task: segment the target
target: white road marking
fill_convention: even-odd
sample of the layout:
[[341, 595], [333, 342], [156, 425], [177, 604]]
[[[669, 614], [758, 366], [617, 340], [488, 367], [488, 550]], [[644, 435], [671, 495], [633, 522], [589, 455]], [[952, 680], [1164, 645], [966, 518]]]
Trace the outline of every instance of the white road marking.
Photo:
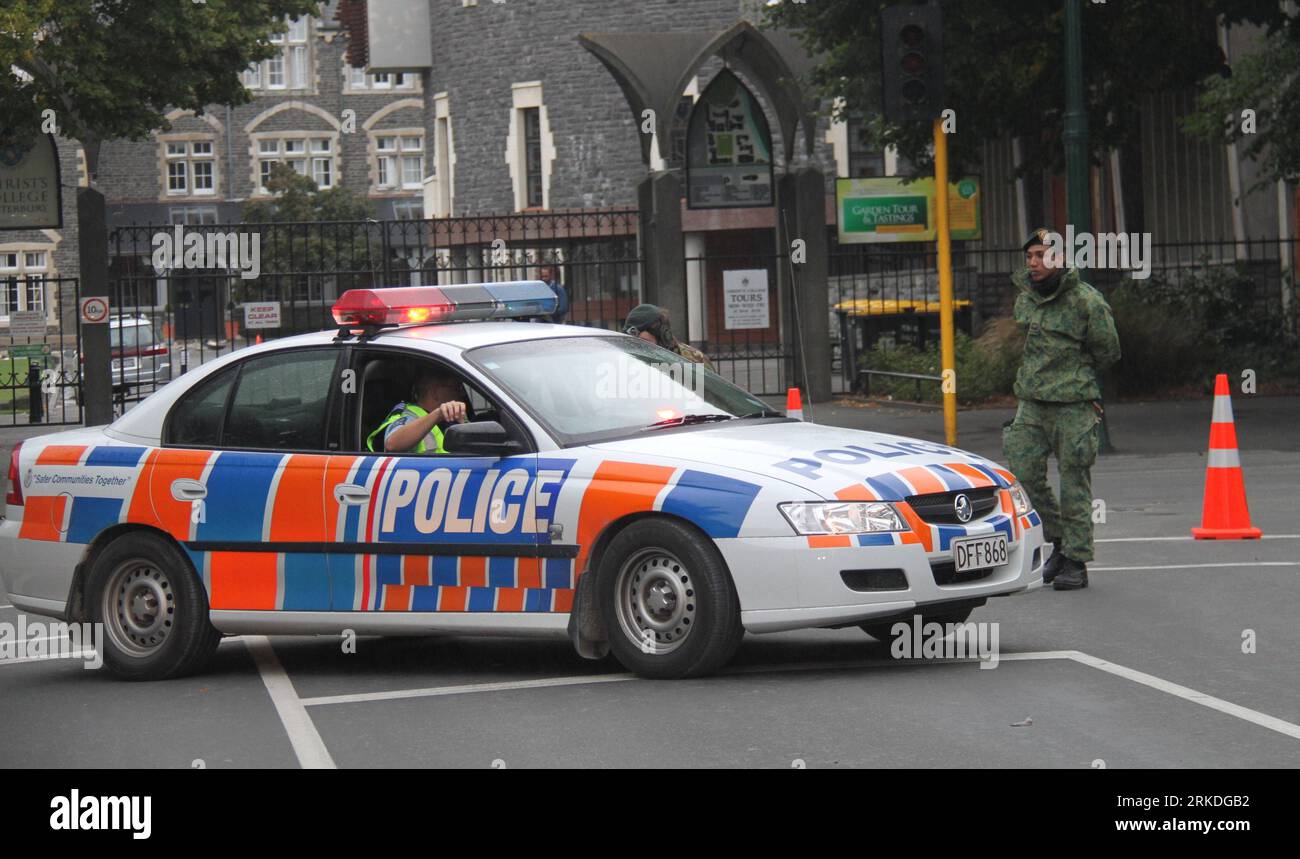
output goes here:
[[0, 610], [12, 608], [14, 607], [11, 605], [5, 604], [7, 605], [0, 605]]
[[1280, 733], [1295, 739], [1300, 739], [1300, 726], [1232, 703], [1127, 667], [1115, 664], [1081, 652], [1072, 652], [1070, 658], [1079, 663], [1129, 680]]
[[22, 664], [34, 662], [46, 662], [60, 660], [83, 660], [88, 659], [96, 655], [94, 650], [75, 651], [65, 656], [61, 654], [57, 655], [40, 657], [28, 657], [8, 659], [0, 659], [0, 666]]
[[1093, 572], [1163, 570], [1204, 569], [1255, 567], [1300, 567], [1300, 562], [1239, 562], [1237, 563], [1182, 564], [1112, 567], [1090, 566], [1089, 570]]
[[307, 707], [334, 704], [355, 703], [490, 692], [619, 682], [639, 679], [633, 673], [551, 678], [532, 680], [474, 684], [330, 696], [302, 699], [302, 704]]
[[[1193, 542], [1194, 538], [1190, 536], [1168, 536], [1164, 537], [1132, 537], [1095, 539], [1095, 543], [1181, 542]], [[1264, 535], [1262, 539], [1267, 540], [1295, 540], [1300, 539], [1300, 535]], [[1250, 543], [1256, 541], [1196, 541], [1208, 544], [1216, 542], [1235, 542]]]
[[271, 645], [266, 636], [248, 636], [243, 641], [252, 656], [298, 759], [300, 765], [305, 769], [335, 769], [336, 765]]
[[[1033, 661], [1068, 660], [1105, 672], [1283, 734], [1294, 739], [1300, 739], [1300, 726], [1115, 663], [1078, 651], [1041, 651], [1001, 654], [999, 661]], [[300, 700], [303, 707], [504, 691], [598, 684], [639, 680], [633, 674], [606, 674], [495, 683], [477, 684], [310, 698]], [[746, 666], [723, 673], [720, 677], [765, 673], [781, 673], [890, 667], [935, 663], [948, 665], [979, 663], [978, 659], [952, 660], [895, 660], [887, 662], [806, 663], [777, 666]]]

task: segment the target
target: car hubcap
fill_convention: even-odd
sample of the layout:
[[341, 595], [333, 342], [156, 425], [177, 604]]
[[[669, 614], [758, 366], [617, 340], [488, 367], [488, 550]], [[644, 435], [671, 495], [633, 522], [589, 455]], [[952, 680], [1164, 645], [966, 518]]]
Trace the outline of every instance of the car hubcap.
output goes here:
[[663, 549], [651, 548], [639, 551], [626, 561], [619, 572], [615, 587], [619, 625], [624, 635], [647, 654], [666, 654], [679, 648], [689, 636], [694, 625], [697, 606], [694, 585], [689, 571], [675, 556]]
[[158, 650], [165, 641], [172, 628], [175, 612], [175, 596], [169, 580], [163, 572], [149, 562], [141, 559], [134, 559], [121, 564], [112, 574], [104, 591], [102, 611], [107, 634], [118, 649], [129, 655], [141, 657], [150, 655]]

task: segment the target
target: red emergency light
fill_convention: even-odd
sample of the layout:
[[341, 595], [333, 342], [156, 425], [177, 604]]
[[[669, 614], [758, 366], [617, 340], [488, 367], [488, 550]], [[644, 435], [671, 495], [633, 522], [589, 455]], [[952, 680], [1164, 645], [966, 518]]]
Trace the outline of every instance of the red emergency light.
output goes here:
[[474, 320], [511, 319], [554, 315], [559, 301], [547, 284], [538, 281], [463, 285], [439, 287], [429, 286], [347, 290], [332, 308], [335, 321], [339, 326], [378, 327]]

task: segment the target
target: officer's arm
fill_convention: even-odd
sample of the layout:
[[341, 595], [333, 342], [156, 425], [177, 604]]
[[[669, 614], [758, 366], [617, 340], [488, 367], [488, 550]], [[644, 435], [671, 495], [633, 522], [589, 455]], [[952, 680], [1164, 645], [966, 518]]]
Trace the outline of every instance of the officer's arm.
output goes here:
[[1102, 299], [1092, 303], [1089, 314], [1087, 347], [1096, 367], [1100, 369], [1104, 369], [1116, 363], [1121, 357], [1120, 342], [1110, 306]]
[[385, 439], [385, 451], [390, 452], [405, 452], [414, 449], [441, 419], [442, 415], [440, 408], [426, 415], [409, 421], [391, 432]]

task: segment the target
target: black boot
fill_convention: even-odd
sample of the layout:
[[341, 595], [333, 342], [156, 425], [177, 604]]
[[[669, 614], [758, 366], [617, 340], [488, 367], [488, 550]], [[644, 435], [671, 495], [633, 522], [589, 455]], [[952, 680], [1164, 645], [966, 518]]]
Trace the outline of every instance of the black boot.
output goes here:
[[1051, 584], [1053, 580], [1061, 573], [1063, 558], [1060, 551], [1059, 543], [1054, 542], [1049, 544], [1052, 548], [1050, 556], [1042, 570], [1042, 579], [1045, 584]]
[[1057, 590], [1080, 590], [1088, 587], [1087, 567], [1084, 563], [1068, 558], [1064, 558], [1059, 574], [1054, 577], [1053, 588]]

